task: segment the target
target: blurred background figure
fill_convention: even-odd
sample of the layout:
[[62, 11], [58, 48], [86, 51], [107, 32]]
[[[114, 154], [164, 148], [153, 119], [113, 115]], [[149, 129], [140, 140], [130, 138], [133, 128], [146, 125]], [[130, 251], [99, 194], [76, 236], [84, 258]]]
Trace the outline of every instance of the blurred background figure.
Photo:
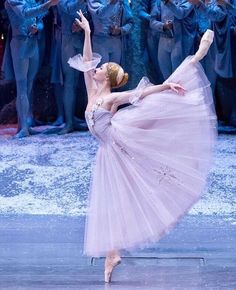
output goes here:
[[62, 41], [61, 20], [57, 5], [52, 10], [53, 15], [52, 24], [51, 50], [50, 65], [51, 63], [51, 82], [53, 85], [53, 89], [56, 102], [57, 110], [57, 118], [53, 124], [53, 125], [58, 126], [62, 125], [64, 122], [64, 116], [63, 93], [63, 85], [62, 62], [61, 63], [62, 56], [62, 49], [61, 45]]
[[153, 30], [157, 31], [160, 35], [159, 44], [157, 49], [158, 51], [158, 60], [161, 72], [165, 80], [167, 79], [171, 74], [179, 65], [187, 55], [194, 53], [194, 48], [195, 40], [197, 32], [197, 25], [194, 8], [192, 4], [185, 0], [162, 0], [164, 1], [157, 0], [155, 5], [151, 13], [151, 17], [150, 26]]
[[[12, 58], [13, 68], [12, 77], [13, 73], [16, 80], [17, 96], [16, 104], [18, 117], [18, 130], [16, 136], [19, 138], [29, 136], [31, 132], [30, 128], [32, 121], [32, 92], [33, 82], [39, 67], [39, 52], [38, 37], [39, 31], [43, 29], [42, 16], [51, 6], [57, 5], [58, 0], [50, 0], [42, 4], [38, 4], [35, 0], [30, 1], [24, 0], [7, 0], [5, 3], [5, 7], [10, 21], [12, 34], [12, 38], [10, 42], [10, 49], [5, 49], [8, 54], [8, 58]], [[6, 78], [10, 73], [11, 72], [6, 72]], [[5, 62], [10, 62], [10, 60]]]
[[[80, 89], [79, 97], [84, 97], [83, 91], [85, 91], [85, 87], [83, 77], [83, 75], [79, 72], [70, 67], [67, 62], [68, 62], [69, 58], [79, 53], [82, 53], [83, 44], [84, 40], [84, 34], [82, 30], [76, 22], [74, 18], [78, 17], [77, 11], [81, 10], [88, 19], [88, 14], [87, 5], [84, 0], [59, 0], [58, 10], [60, 15], [61, 21], [61, 38], [62, 36], [61, 45], [61, 59], [63, 79], [63, 103], [65, 118], [65, 125], [63, 129], [58, 134], [64, 134], [72, 132], [75, 130], [87, 130], [86, 126], [79, 125], [76, 121], [74, 117], [76, 104], [76, 89], [78, 85]], [[60, 101], [60, 95], [57, 95], [58, 105]], [[59, 109], [62, 110], [61, 104]]]
[[140, 6], [138, 10], [138, 15], [142, 22], [142, 27], [144, 47], [142, 47], [143, 51], [143, 61], [145, 65], [147, 73], [148, 73], [152, 82], [157, 84], [162, 83], [163, 79], [159, 66], [157, 53], [159, 38], [159, 34], [154, 30], [150, 28], [151, 12], [154, 7], [156, 3], [156, 0], [141, 0], [140, 2]]
[[201, 14], [203, 18], [208, 19], [208, 27], [214, 31], [215, 38], [212, 46], [203, 64], [205, 70], [208, 78], [210, 80], [214, 98], [215, 105], [217, 112], [218, 118], [228, 124], [234, 119], [233, 107], [235, 107], [235, 88], [233, 84], [235, 75], [233, 71], [233, 56], [232, 52], [235, 49], [232, 40], [234, 28], [234, 22], [230, 11], [234, 11], [234, 6], [227, 2], [227, 3], [223, 0], [218, 1], [212, 0], [214, 1], [189, 0], [195, 7], [195, 9], [199, 15]]
[[108, 62], [115, 62], [123, 65], [121, 66], [126, 67], [125, 62], [125, 54], [128, 48], [127, 45], [127, 35], [130, 33], [134, 23], [133, 15], [128, 0], [88, 0], [88, 4], [89, 10], [91, 14], [94, 29], [92, 41], [93, 46], [93, 50], [98, 53], [102, 56], [101, 64]]

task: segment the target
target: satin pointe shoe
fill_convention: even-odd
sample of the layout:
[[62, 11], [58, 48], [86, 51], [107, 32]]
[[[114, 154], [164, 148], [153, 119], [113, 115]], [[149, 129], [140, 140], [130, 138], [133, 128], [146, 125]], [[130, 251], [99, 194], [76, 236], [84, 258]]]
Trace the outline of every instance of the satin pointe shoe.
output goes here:
[[114, 257], [106, 258], [107, 259], [104, 274], [104, 279], [106, 283], [110, 283], [111, 281], [112, 273], [115, 267], [116, 266], [120, 264], [121, 262], [121, 258], [118, 256]]
[[193, 63], [195, 63], [199, 61], [205, 57], [208, 52], [209, 49], [213, 41], [214, 37], [214, 32], [212, 30], [208, 29], [207, 30], [202, 37], [202, 39], [201, 39], [198, 51], [196, 52], [191, 61]]

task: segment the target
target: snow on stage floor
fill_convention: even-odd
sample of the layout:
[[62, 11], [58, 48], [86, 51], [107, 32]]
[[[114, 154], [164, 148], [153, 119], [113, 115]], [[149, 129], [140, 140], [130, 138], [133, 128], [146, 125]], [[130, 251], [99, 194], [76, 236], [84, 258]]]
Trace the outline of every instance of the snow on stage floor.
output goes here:
[[[11, 135], [15, 128], [3, 127], [0, 130], [0, 214], [50, 214], [74, 216], [84, 215], [86, 211], [86, 200], [89, 187], [91, 171], [98, 144], [95, 138], [88, 132], [77, 132], [63, 136], [53, 135], [38, 135], [18, 140], [12, 139]], [[236, 135], [219, 135], [215, 153], [214, 165], [209, 176], [209, 187], [204, 192], [200, 201], [190, 210], [189, 214], [194, 215], [232, 215], [236, 207]]]

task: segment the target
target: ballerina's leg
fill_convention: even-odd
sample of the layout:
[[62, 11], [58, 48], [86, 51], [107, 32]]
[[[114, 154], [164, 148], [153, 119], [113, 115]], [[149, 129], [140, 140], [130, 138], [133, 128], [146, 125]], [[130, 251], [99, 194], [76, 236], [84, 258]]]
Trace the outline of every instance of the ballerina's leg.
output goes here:
[[214, 32], [213, 31], [208, 29], [204, 34], [201, 40], [199, 47], [197, 51], [190, 62], [195, 63], [201, 60], [207, 53], [213, 41], [214, 36]]
[[105, 260], [105, 272], [104, 270], [105, 278], [105, 282], [109, 283], [110, 281], [111, 283], [111, 278], [112, 272], [115, 266], [116, 266], [121, 263], [121, 259], [118, 251], [117, 250], [113, 250], [113, 251], [108, 252]]

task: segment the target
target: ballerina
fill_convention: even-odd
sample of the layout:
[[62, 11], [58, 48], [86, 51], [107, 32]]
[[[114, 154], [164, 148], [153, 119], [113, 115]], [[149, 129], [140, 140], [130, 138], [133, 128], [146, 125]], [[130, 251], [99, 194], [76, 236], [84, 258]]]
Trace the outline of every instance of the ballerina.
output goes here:
[[[111, 277], [114, 267], [121, 263], [120, 250], [147, 246], [158, 241], [172, 229], [195, 203], [199, 200], [210, 168], [213, 148], [216, 136], [216, 119], [210, 85], [199, 62], [206, 54], [213, 40], [213, 32], [209, 30], [203, 36], [198, 52], [193, 56], [187, 57], [171, 76], [162, 85], [152, 85], [145, 76], [134, 90], [112, 93], [111, 89], [124, 85], [128, 79], [128, 75], [117, 63], [106, 63], [96, 69], [101, 59], [100, 55], [92, 52], [91, 45], [89, 23], [80, 11], [80, 19], [76, 20], [85, 33], [83, 55], [76, 55], [67, 62], [74, 68], [84, 72], [85, 79], [88, 95], [88, 103], [85, 114], [90, 131], [97, 139], [100, 145], [97, 153], [88, 200], [89, 204], [85, 227], [84, 248], [84, 255], [96, 257], [106, 256], [104, 276], [106, 282], [111, 282]], [[131, 105], [117, 111], [118, 106], [129, 101]]]

